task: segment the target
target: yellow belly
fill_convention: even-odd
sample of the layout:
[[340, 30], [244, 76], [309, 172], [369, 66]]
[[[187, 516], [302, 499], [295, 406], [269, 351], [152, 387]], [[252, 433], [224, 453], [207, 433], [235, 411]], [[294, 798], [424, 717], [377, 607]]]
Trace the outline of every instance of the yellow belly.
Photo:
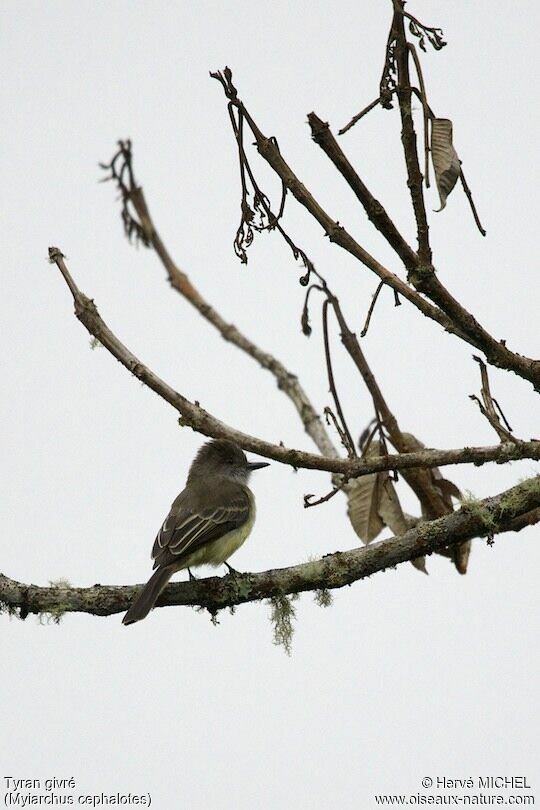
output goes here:
[[219, 566], [229, 558], [245, 542], [251, 531], [255, 520], [256, 512], [254, 499], [251, 498], [250, 518], [241, 526], [237, 529], [210, 543], [195, 551], [184, 560], [182, 568], [189, 568], [207, 564], [214, 566]]

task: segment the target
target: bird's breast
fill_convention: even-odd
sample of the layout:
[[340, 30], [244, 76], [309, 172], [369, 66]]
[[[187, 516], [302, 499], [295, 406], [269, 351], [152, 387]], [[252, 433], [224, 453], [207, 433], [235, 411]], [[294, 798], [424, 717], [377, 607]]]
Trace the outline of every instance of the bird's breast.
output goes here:
[[249, 516], [245, 523], [230, 532], [195, 551], [187, 558], [183, 562], [183, 568], [207, 564], [208, 565], [219, 566], [229, 558], [245, 541], [252, 530], [256, 515], [256, 511], [254, 498], [250, 493], [250, 509]]

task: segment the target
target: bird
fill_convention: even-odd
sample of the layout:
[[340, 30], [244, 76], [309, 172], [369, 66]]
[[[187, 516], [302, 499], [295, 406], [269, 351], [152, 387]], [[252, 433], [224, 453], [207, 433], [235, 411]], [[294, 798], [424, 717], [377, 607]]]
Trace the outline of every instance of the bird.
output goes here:
[[267, 462], [249, 462], [239, 446], [228, 439], [213, 439], [202, 446], [192, 462], [184, 489], [173, 502], [169, 512], [157, 534], [152, 551], [154, 573], [135, 598], [122, 620], [124, 625], [129, 625], [145, 618], [154, 606], [159, 596], [174, 573], [186, 569], [192, 579], [190, 568], [207, 564], [218, 566], [224, 563], [233, 571], [226, 561], [244, 542], [251, 532], [256, 516], [255, 498], [247, 484], [252, 471], [269, 466]]

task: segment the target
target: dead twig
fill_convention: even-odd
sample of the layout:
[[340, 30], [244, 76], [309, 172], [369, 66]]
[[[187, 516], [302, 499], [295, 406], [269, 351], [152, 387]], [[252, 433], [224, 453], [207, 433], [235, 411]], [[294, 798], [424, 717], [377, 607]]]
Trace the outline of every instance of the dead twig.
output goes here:
[[345, 126], [338, 131], [338, 135], [343, 135], [357, 123], [363, 117], [379, 104], [381, 100], [380, 96], [379, 96], [354, 116], [352, 118]]
[[357, 456], [353, 440], [346, 421], [337, 390], [332, 366], [328, 328], [328, 307], [331, 302], [327, 297], [322, 305], [322, 316], [325, 358], [328, 378], [329, 386], [339, 419], [339, 434], [348, 456], [352, 458]]
[[292, 402], [306, 431], [322, 455], [337, 458], [338, 453], [329, 436], [319, 415], [299, 382], [297, 375], [288, 370], [277, 358], [260, 348], [233, 324], [225, 320], [220, 314], [205, 298], [173, 260], [160, 236], [150, 213], [142, 187], [137, 184], [134, 173], [131, 141], [120, 141], [118, 150], [108, 164], [101, 163], [101, 167], [109, 171], [109, 177], [105, 178], [116, 182], [122, 203], [122, 220], [126, 234], [130, 239], [133, 235], [145, 245], [153, 248], [164, 268], [171, 286], [200, 313], [202, 317], [216, 329], [227, 342], [231, 343], [273, 375], [279, 388]]
[[[500, 407], [493, 398], [491, 393], [487, 368], [485, 364], [480, 357], [473, 355], [473, 359], [479, 364], [481, 373], [481, 391], [482, 401], [475, 395], [470, 395], [470, 399], [477, 403], [481, 412], [496, 432], [502, 442], [512, 442], [519, 444], [519, 440], [513, 435], [512, 430]], [[501, 416], [506, 427], [501, 424]]]
[[466, 195], [476, 224], [478, 229], [482, 236], [486, 237], [486, 231], [483, 227], [480, 221], [470, 189], [466, 181], [462, 168], [461, 167], [460, 174], [460, 178], [463, 189]]
[[429, 123], [430, 119], [429, 112], [429, 106], [427, 100], [427, 95], [420, 61], [416, 50], [412, 44], [408, 42], [408, 46], [414, 62], [416, 71], [420, 86], [420, 97], [422, 101], [424, 140], [424, 178], [427, 189], [430, 187], [429, 172], [429, 156], [430, 152], [429, 137]]
[[363, 338], [367, 334], [372, 314], [379, 295], [384, 283], [382, 280], [377, 287], [376, 291], [373, 296], [370, 305], [366, 318], [364, 325], [360, 334], [360, 337]]

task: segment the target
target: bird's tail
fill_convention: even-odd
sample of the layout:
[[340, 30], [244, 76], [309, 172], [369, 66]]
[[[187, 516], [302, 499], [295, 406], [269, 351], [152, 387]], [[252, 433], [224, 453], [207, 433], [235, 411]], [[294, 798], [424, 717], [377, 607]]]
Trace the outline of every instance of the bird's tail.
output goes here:
[[159, 596], [175, 570], [167, 566], [157, 569], [136, 597], [122, 620], [123, 625], [128, 625], [139, 621], [145, 618], [154, 606]]

